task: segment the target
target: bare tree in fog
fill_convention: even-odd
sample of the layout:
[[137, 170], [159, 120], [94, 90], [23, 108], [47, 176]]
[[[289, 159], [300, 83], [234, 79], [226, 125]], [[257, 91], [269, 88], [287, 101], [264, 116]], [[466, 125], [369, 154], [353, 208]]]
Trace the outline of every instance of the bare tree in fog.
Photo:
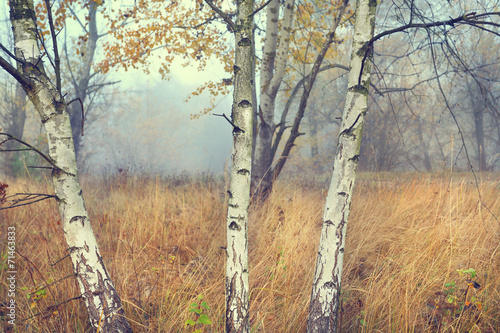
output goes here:
[[[454, 109], [458, 111], [457, 117], [464, 124], [463, 128], [469, 141], [475, 142], [473, 146], [478, 168], [482, 171], [492, 170], [499, 159], [500, 148], [500, 129], [499, 125], [500, 115], [497, 101], [499, 96], [496, 92], [499, 86], [500, 78], [500, 62], [497, 55], [499, 49], [498, 36], [479, 30], [469, 32], [472, 37], [467, 44], [462, 44], [457, 65], [461, 67], [463, 74], [455, 76], [452, 81], [453, 88], [461, 92], [452, 99], [455, 103]], [[473, 126], [465, 126], [469, 123]]]
[[[26, 120], [27, 97], [22, 87], [19, 83], [5, 82], [0, 91], [3, 96], [2, 104], [2, 109], [0, 113], [2, 128], [0, 128], [3, 132], [9, 133], [19, 139], [23, 138], [24, 128]], [[2, 154], [4, 159], [2, 168], [3, 168], [8, 176], [15, 176], [14, 164], [15, 158], [15, 154]], [[5, 143], [4, 149], [12, 150], [19, 149], [19, 142], [11, 142]]]
[[[458, 132], [460, 144], [467, 160], [469, 156], [466, 144], [466, 123], [464, 123], [458, 100], [457, 82], [473, 81], [480, 85], [476, 71], [482, 69], [484, 75], [485, 68], [477, 63], [478, 54], [474, 52], [464, 53], [467, 45], [471, 46], [472, 40], [477, 41], [476, 34], [481, 31], [496, 40], [498, 24], [492, 19], [498, 19], [499, 13], [495, 11], [495, 3], [483, 3], [479, 0], [473, 4], [459, 1], [452, 3], [437, 3], [425, 1], [386, 2], [389, 7], [384, 21], [387, 30], [375, 36], [372, 42], [395, 33], [405, 32], [402, 42], [408, 53], [407, 57], [416, 60], [419, 64], [410, 63], [408, 67], [419, 81], [426, 83], [428, 98], [441, 100], [440, 104], [428, 105], [433, 112], [426, 112], [422, 104], [418, 108], [408, 106], [409, 113], [418, 120], [412, 131], [416, 133], [416, 140], [428, 142], [421, 147], [426, 148], [426, 152], [422, 154], [425, 168], [429, 169], [429, 159], [430, 140], [433, 135], [436, 139], [435, 145], [442, 151], [439, 135]], [[428, 128], [436, 125], [436, 121], [442, 124], [447, 123], [449, 128], [446, 132]], [[481, 134], [481, 112], [476, 112], [474, 122], [478, 124], [477, 134]], [[400, 132], [405, 121], [395, 116], [393, 122]], [[410, 166], [412, 161], [408, 147], [403, 147]], [[427, 137], [423, 132], [422, 122], [427, 123]], [[489, 69], [494, 68], [497, 61], [492, 59], [489, 64]], [[404, 134], [399, 132], [404, 144], [409, 142]], [[386, 83], [392, 81], [385, 75], [382, 82]], [[408, 71], [400, 71], [400, 76], [408, 75]], [[493, 106], [493, 99], [489, 98], [489, 106]], [[485, 150], [484, 143], [477, 143]], [[393, 86], [393, 91], [397, 90], [397, 84]], [[405, 104], [409, 95], [405, 95]], [[423, 113], [427, 113], [427, 117], [422, 117]], [[393, 109], [393, 102], [389, 100], [391, 105]], [[393, 68], [392, 73], [398, 72]], [[399, 23], [400, 27], [393, 27]], [[413, 99], [420, 98], [413, 95]], [[403, 125], [398, 126], [400, 120]], [[446, 136], [440, 140], [447, 140]]]
[[292, 28], [294, 5], [294, 0], [287, 0], [283, 8], [283, 17], [280, 30], [280, 1], [276, 0], [272, 0], [267, 6], [266, 35], [263, 50], [262, 63], [260, 73], [260, 100], [259, 107], [254, 112], [255, 137], [254, 156], [252, 171], [252, 188], [256, 190], [256, 194], [259, 198], [269, 192], [274, 176], [272, 171], [273, 161], [272, 147], [274, 135], [276, 129], [275, 120], [275, 110], [276, 98], [285, 73], [285, 70], [289, 56], [289, 50]]
[[[27, 98], [21, 84], [6, 81], [0, 88], [1, 94], [3, 97], [1, 103], [2, 110], [0, 110], [0, 126], [2, 131], [9, 133], [17, 138], [22, 139], [26, 117]], [[15, 155], [13, 154], [3, 154], [4, 161], [3, 168], [9, 176], [14, 176], [13, 166]], [[7, 26], [4, 35], [7, 39], [2, 43], [7, 50], [13, 50], [13, 38], [10, 26]], [[5, 144], [4, 149], [15, 149], [19, 148], [19, 142], [9, 142]], [[11, 64], [13, 64], [12, 60], [7, 57], [6, 60]], [[4, 50], [2, 50], [2, 54], [6, 54]]]
[[64, 28], [62, 43], [64, 72], [63, 79], [71, 85], [73, 89], [68, 98], [73, 101], [69, 106], [69, 110], [76, 153], [79, 166], [83, 166], [86, 160], [82, 158], [84, 128], [89, 128], [96, 116], [90, 117], [96, 110], [96, 106], [100, 101], [103, 88], [118, 83], [109, 81], [100, 68], [96, 70], [95, 65], [96, 54], [102, 49], [102, 40], [109, 32], [98, 32], [98, 24], [104, 21], [102, 17], [109, 18], [109, 12], [102, 1], [89, 1], [82, 4], [74, 1], [66, 1], [58, 0], [59, 10], [64, 16], [68, 11], [80, 29], [80, 36], [68, 36], [68, 31]]
[[[473, 143], [472, 147], [479, 161], [480, 155], [487, 157], [487, 150], [494, 150], [489, 162], [494, 162], [496, 154], [495, 142], [497, 137], [494, 125], [497, 121], [495, 96], [491, 92], [486, 94], [480, 93], [497, 80], [491, 77], [496, 70], [498, 61], [492, 57], [479, 64], [480, 59], [484, 57], [479, 46], [473, 52], [474, 43], [480, 40], [480, 34], [489, 35], [490, 45], [495, 45], [497, 24], [491, 20], [499, 15], [494, 10], [494, 4], [484, 5], [481, 13], [464, 11], [463, 2], [437, 3], [422, 1], [405, 1], [401, 2], [386, 2], [382, 4], [379, 13], [383, 19], [377, 29], [387, 29], [374, 37], [372, 41], [385, 45], [374, 48], [375, 63], [372, 82], [374, 88], [371, 93], [372, 109], [364, 130], [367, 140], [363, 140], [361, 167], [365, 170], [392, 170], [396, 169], [431, 170], [439, 164], [432, 161], [437, 155], [441, 161], [449, 161], [446, 142], [458, 133], [456, 152], [461, 152], [459, 161], [467, 160], [464, 148], [465, 142]], [[492, 133], [486, 143], [481, 143], [481, 117], [489, 119], [487, 133]], [[468, 93], [464, 85], [467, 81], [482, 87]], [[475, 113], [467, 117], [468, 112], [480, 104]], [[475, 101], [467, 101], [463, 96], [474, 96]], [[481, 8], [481, 2], [475, 2], [476, 8]], [[472, 124], [477, 124], [477, 131], [472, 128]], [[464, 135], [465, 141], [460, 140], [460, 135]], [[486, 74], [488, 78], [479, 83]], [[489, 168], [483, 163], [481, 169]]]

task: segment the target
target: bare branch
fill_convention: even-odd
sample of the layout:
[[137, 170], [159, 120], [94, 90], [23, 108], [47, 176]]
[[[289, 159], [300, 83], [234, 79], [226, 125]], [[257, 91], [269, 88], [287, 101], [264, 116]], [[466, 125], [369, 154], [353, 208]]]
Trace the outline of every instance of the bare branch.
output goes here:
[[245, 131], [239, 127], [234, 124], [225, 114], [212, 114], [215, 116], [220, 116], [225, 118], [233, 127], [236, 132], [240, 131], [244, 133]]
[[235, 31], [235, 26], [233, 21], [231, 20], [230, 15], [227, 14], [223, 12], [223, 11], [213, 4], [212, 0], [205, 0], [205, 1], [221, 18], [227, 23], [231, 30], [231, 31]]
[[174, 28], [185, 29], [197, 29], [216, 20], [217, 18], [215, 15], [205, 21], [193, 26], [174, 26]]
[[80, 102], [82, 115], [81, 122], [81, 136], [84, 136], [84, 108], [82, 100], [78, 97], [79, 98], [76, 98], [67, 103], [68, 106], [72, 103], [76, 101], [78, 101]]
[[254, 11], [251, 15], [252, 16], [253, 16], [263, 9], [270, 4], [273, 0], [267, 0], [269, 1], [265, 1], [267, 2], [265, 3], [260, 7]]
[[0, 207], [0, 210], [10, 209], [12, 208], [29, 205], [38, 202], [48, 199], [52, 198], [56, 198], [56, 196], [54, 195], [35, 193], [17, 193], [15, 194], [7, 197], [4, 199], [14, 198], [12, 197], [22, 196], [21, 198], [17, 199], [9, 200], [5, 200], [5, 202], [10, 202], [11, 204], [9, 206], [5, 207]]
[[[1, 142], [1, 144], [2, 144], [10, 140], [13, 140], [18, 142], [29, 148], [29, 150], [35, 151], [37, 153], [51, 165], [52, 165], [55, 170], [60, 170], [60, 168], [56, 165], [54, 160], [48, 156], [47, 156], [42, 152], [36, 148], [29, 144], [7, 133], [4, 133], [0, 132], [0, 136], [6, 136], [8, 139]], [[1, 149], [0, 148], [0, 152], [5, 150]]]
[[[285, 107], [282, 113], [280, 123], [275, 126], [279, 128], [272, 146], [271, 152], [273, 159], [277, 151], [280, 142], [285, 130], [291, 126], [286, 126], [286, 120], [289, 110], [294, 99], [301, 87], [303, 87], [304, 83], [310, 79], [310, 73], [308, 75], [302, 78], [295, 86], [292, 92], [285, 105]], [[320, 68], [318, 72], [319, 73], [329, 69], [337, 68], [342, 69], [349, 72], [349, 68], [347, 66], [339, 64], [330, 64]]]
[[19, 71], [7, 61], [2, 57], [0, 55], [0, 66], [22, 85], [24, 87], [31, 87], [31, 81], [29, 80]]
[[13, 54], [1, 43], [0, 44], [0, 49], [1, 49], [10, 57], [20, 63], [23, 64], [25, 63], [25, 61], [17, 57]]
[[367, 45], [372, 45], [376, 41], [384, 37], [398, 32], [402, 32], [406, 30], [416, 28], [420, 28], [427, 29], [433, 27], [448, 26], [455, 27], [456, 24], [462, 24], [473, 25], [470, 23], [478, 24], [479, 22], [482, 24], [487, 24], [496, 26], [500, 26], [500, 24], [490, 22], [480, 21], [472, 21], [473, 18], [483, 17], [500, 16], [500, 12], [494, 12], [486, 13], [478, 15], [474, 12], [475, 13], [469, 13], [458, 17], [443, 21], [439, 21], [428, 23], [411, 23], [392, 29], [383, 32], [375, 36], [367, 42]]
[[53, 20], [51, 7], [49, 1], [50, 0], [44, 0], [47, 11], [48, 18], [50, 29], [53, 44], [54, 56], [54, 63], [55, 61], [54, 67], [56, 78], [56, 88], [61, 95], [61, 77], [60, 64], [60, 60], [57, 43], [57, 35], [55, 31]]
[[81, 21], [71, 6], [67, 6], [67, 7], [71, 13], [78, 23], [85, 33], [88, 33], [88, 31], [85, 26]]

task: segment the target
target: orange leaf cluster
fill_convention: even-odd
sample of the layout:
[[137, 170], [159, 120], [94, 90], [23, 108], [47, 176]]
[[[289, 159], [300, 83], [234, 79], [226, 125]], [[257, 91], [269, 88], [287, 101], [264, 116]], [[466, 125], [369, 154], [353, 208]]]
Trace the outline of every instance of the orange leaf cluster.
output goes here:
[[[232, 32], [227, 26], [209, 6], [205, 5], [203, 0], [185, 1], [150, 1], [140, 0], [132, 7], [121, 9], [113, 9], [103, 13], [109, 24], [109, 32], [114, 38], [103, 45], [105, 57], [96, 67], [104, 74], [113, 68], [134, 69], [140, 68], [149, 74], [154, 59], [162, 60], [157, 70], [163, 78], [168, 78], [170, 65], [175, 58], [184, 60], [183, 67], [196, 62], [198, 71], [203, 71], [210, 60], [214, 59], [223, 63], [228, 77], [232, 76], [234, 55], [232, 39]], [[312, 64], [324, 41], [335, 12], [341, 0], [330, 2], [317, 1], [298, 4], [295, 12], [294, 27], [290, 49], [290, 59], [292, 64], [286, 73], [291, 75], [292, 67], [297, 68], [296, 64]], [[206, 91], [213, 97], [222, 94], [227, 94], [230, 86], [226, 81], [208, 81], [192, 93], [187, 100]], [[228, 12], [226, 5], [220, 1], [213, 1], [214, 5]], [[333, 48], [327, 53], [327, 59], [333, 59], [337, 54]], [[287, 75], [288, 87], [292, 87], [295, 76]], [[212, 102], [210, 107], [200, 113], [207, 113], [214, 107]], [[261, 0], [256, 9], [267, 1]], [[345, 16], [352, 14], [351, 8]], [[265, 9], [258, 14], [265, 15]], [[340, 38], [336, 43], [341, 43]]]

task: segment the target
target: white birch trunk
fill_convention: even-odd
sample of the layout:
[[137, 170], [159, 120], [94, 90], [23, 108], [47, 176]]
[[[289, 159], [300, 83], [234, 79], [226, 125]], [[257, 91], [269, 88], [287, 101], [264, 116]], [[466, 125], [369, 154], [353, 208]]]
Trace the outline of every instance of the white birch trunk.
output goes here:
[[36, 29], [32, 18], [35, 17], [32, 0], [11, 0], [11, 19], [14, 36], [16, 56], [25, 62], [17, 66], [24, 79], [23, 87], [39, 114], [48, 136], [49, 154], [53, 162], [54, 168], [52, 174], [55, 193], [62, 221], [63, 229], [79, 287], [87, 308], [90, 322], [94, 330], [99, 328], [99, 332], [132, 332], [123, 312], [121, 301], [105, 267], [90, 222], [85, 206], [81, 188], [79, 182], [74, 149], [71, 126], [66, 103], [45, 74], [35, 33]]
[[356, 19], [354, 31], [348, 88], [334, 165], [334, 169], [325, 205], [322, 230], [319, 247], [315, 274], [313, 284], [307, 332], [335, 332], [339, 331], [337, 320], [339, 309], [339, 298], [341, 290], [341, 281], [346, 233], [346, 228], [350, 211], [350, 206], [358, 163], [364, 118], [367, 110], [368, 94], [370, 75], [371, 48], [367, 42], [373, 37], [377, 0], [358, 0], [356, 6]]
[[287, 0], [283, 12], [283, 21], [278, 48], [279, 14], [279, 0], [272, 0], [267, 8], [266, 39], [264, 45], [260, 84], [261, 88], [258, 121], [258, 128], [256, 136], [255, 151], [255, 158], [252, 171], [252, 182], [255, 192], [258, 197], [267, 195], [271, 191], [273, 178], [272, 165], [273, 156], [272, 153], [272, 142], [275, 129], [274, 119], [275, 111], [275, 100], [284, 75], [289, 51], [290, 38], [293, 21], [294, 0]]
[[254, 83], [252, 79], [253, 63], [253, 49], [252, 45], [253, 23], [253, 10], [254, 0], [243, 0], [237, 3], [237, 15], [235, 25], [235, 63], [234, 67], [235, 83], [232, 109], [233, 135], [233, 144], [232, 161], [227, 218], [227, 249], [226, 278], [225, 284], [226, 288], [226, 332], [248, 332], [249, 325], [248, 320], [249, 297], [248, 242], [248, 211], [250, 200], [251, 168], [252, 164], [253, 120], [252, 92]]

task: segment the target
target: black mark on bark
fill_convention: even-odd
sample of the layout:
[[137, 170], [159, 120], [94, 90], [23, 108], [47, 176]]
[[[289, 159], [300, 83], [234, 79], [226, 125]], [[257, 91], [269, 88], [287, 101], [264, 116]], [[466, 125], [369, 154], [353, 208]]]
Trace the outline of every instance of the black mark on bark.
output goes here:
[[70, 219], [69, 224], [71, 224], [75, 222], [81, 221], [82, 227], [84, 227], [84, 225], [85, 217], [83, 216], [74, 216]]
[[240, 231], [241, 229], [241, 228], [237, 223], [233, 221], [233, 222], [230, 223], [229, 228], [231, 230], [235, 230]]
[[238, 106], [243, 108], [250, 107], [253, 105], [249, 102], [250, 101], [245, 100], [241, 101], [238, 105]]
[[250, 174], [250, 171], [246, 169], [241, 169], [237, 171], [237, 174], [246, 175]]
[[238, 42], [238, 46], [250, 46], [251, 44], [251, 40], [248, 38], [244, 38], [242, 39]]

